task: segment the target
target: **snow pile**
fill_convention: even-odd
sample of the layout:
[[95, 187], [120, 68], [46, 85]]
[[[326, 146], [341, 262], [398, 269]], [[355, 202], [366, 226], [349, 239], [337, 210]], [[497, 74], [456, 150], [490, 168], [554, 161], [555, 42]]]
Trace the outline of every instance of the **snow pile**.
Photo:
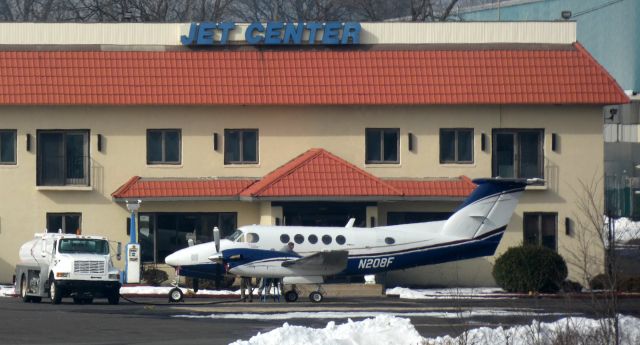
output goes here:
[[[510, 294], [499, 288], [492, 288], [488, 287], [478, 288], [454, 288], [432, 289], [412, 289], [400, 287], [397, 287], [385, 290], [387, 295], [399, 295], [400, 298], [407, 299], [453, 299], [457, 298], [474, 299], [480, 299], [501, 298], [508, 297]], [[515, 293], [512, 297], [516, 297]]]
[[13, 285], [0, 285], [0, 297], [10, 297], [15, 296], [15, 292], [14, 287]]
[[[575, 344], [594, 344], [603, 343], [603, 339], [609, 340], [610, 336], [603, 330], [608, 321], [574, 317], [564, 318], [552, 323], [543, 323], [535, 321], [530, 325], [507, 328], [490, 328], [484, 327], [470, 330], [456, 338], [448, 336], [427, 339], [420, 336], [409, 320], [386, 315], [381, 315], [376, 317], [356, 322], [349, 320], [346, 324], [337, 325], [332, 321], [323, 329], [317, 329], [300, 326], [293, 326], [286, 323], [282, 326], [264, 334], [260, 333], [246, 341], [238, 340], [230, 345], [295, 345], [300, 344], [323, 345], [335, 344], [356, 345], [360, 344], [447, 345], [467, 344], [482, 345], [526, 345], [533, 344], [548, 345], [560, 343]], [[621, 345], [633, 345], [640, 344], [640, 319], [628, 316], [620, 316]]]
[[246, 341], [238, 340], [231, 345], [293, 345], [306, 344], [311, 345], [334, 344], [356, 345], [360, 344], [411, 345], [426, 344], [424, 339], [416, 330], [409, 319], [397, 318], [390, 316], [383, 315], [357, 322], [350, 321], [346, 323], [337, 325], [331, 320], [324, 329], [317, 329], [300, 326], [293, 326], [286, 323], [283, 326], [266, 333], [257, 335]]
[[[544, 323], [534, 320], [531, 325], [517, 326], [505, 329], [501, 327], [495, 328], [482, 327], [470, 330], [455, 338], [448, 336], [427, 339], [426, 344], [433, 345], [471, 344], [484, 345], [525, 345], [534, 344], [549, 345], [561, 343], [574, 344], [594, 344], [605, 343], [611, 339], [611, 333], [606, 330], [611, 330], [612, 325], [608, 319], [597, 320], [579, 317], [569, 317], [550, 323]], [[621, 340], [620, 345], [633, 345], [640, 344], [640, 319], [628, 316], [620, 316], [620, 326]]]

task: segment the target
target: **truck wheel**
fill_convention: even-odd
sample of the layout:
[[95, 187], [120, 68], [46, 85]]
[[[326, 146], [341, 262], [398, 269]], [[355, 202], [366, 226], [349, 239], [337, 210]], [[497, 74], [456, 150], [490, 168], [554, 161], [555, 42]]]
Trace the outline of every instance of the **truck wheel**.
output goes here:
[[62, 290], [54, 279], [51, 279], [49, 295], [50, 295], [51, 303], [54, 304], [60, 304], [62, 299]]
[[23, 275], [21, 279], [20, 290], [20, 294], [23, 301], [23, 302], [27, 302], [27, 303], [32, 301], [32, 297], [27, 295], [28, 286], [27, 285], [27, 281], [24, 275]]
[[119, 297], [120, 297], [119, 293], [119, 289], [114, 289], [113, 291], [109, 293], [107, 297], [108, 301], [109, 304], [113, 305], [117, 305], [119, 302]]

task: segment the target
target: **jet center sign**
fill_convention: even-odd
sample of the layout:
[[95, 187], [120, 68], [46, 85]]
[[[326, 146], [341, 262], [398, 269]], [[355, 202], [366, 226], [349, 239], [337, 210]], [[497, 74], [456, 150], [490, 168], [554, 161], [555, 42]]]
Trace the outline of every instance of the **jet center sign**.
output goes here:
[[[244, 33], [245, 44], [254, 45], [339, 45], [360, 44], [361, 24], [356, 22], [330, 22], [322, 23], [318, 22], [300, 23], [270, 22], [265, 24], [258, 22], [253, 22], [248, 25]], [[203, 46], [228, 45], [230, 34], [238, 27], [232, 22], [203, 22], [201, 23], [191, 23], [188, 34], [181, 36], [181, 44], [188, 46]]]

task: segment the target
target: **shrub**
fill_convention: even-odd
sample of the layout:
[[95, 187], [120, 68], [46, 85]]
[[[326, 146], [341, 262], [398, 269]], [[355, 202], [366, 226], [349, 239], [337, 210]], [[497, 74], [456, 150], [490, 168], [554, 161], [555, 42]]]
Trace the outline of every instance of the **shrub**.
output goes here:
[[513, 247], [509, 249], [501, 256], [497, 259], [493, 269], [493, 275], [498, 285], [508, 292], [520, 292], [524, 293], [533, 292], [557, 292], [561, 287], [563, 282], [567, 276], [567, 267], [563, 258], [555, 252], [547, 248], [536, 246], [524, 246], [520, 247]]
[[148, 268], [143, 271], [142, 276], [143, 280], [148, 284], [153, 286], [157, 286], [161, 285], [161, 283], [169, 279], [168, 275], [165, 271], [154, 268]]
[[[640, 292], [640, 277], [635, 276], [633, 277], [617, 277], [616, 282], [616, 291], [625, 292]], [[609, 289], [611, 282], [608, 277], [604, 274], [600, 274], [593, 277], [589, 283], [591, 289], [598, 290], [604, 290]]]
[[561, 285], [561, 291], [567, 293], [577, 293], [582, 292], [583, 287], [580, 283], [573, 281], [569, 280], [565, 280]]

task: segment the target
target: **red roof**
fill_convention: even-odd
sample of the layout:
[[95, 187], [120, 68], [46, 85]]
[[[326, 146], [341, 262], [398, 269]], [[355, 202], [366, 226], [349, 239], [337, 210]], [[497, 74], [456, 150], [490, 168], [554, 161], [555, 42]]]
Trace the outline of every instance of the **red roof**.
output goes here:
[[135, 176], [127, 182], [112, 194], [113, 198], [122, 199], [169, 198], [208, 198], [212, 197], [221, 198], [231, 198], [235, 197], [243, 190], [256, 181], [255, 180], [245, 179], [209, 179], [205, 178], [201, 179], [146, 179]]
[[372, 175], [323, 149], [311, 149], [270, 173], [260, 180], [242, 179], [160, 179], [133, 177], [111, 195], [116, 199], [207, 199], [212, 200], [235, 199], [239, 200], [264, 199], [294, 199], [301, 198], [313, 200], [314, 198], [329, 199], [341, 199], [345, 198], [383, 200], [393, 199], [398, 200], [422, 198], [463, 198], [472, 192], [475, 186], [468, 177], [418, 180], [399, 179], [383, 180]]
[[579, 43], [572, 45], [544, 46], [454, 46], [445, 48], [429, 47], [419, 50], [321, 50], [215, 51], [4, 51], [0, 52], [0, 104], [9, 105], [141, 105], [145, 104], [182, 105], [246, 105], [425, 104], [611, 104], [628, 103], [628, 98], [612, 78]]
[[322, 149], [311, 149], [267, 175], [241, 193], [242, 196], [261, 197], [307, 196], [326, 197], [351, 196], [403, 196], [402, 191], [346, 161]]

